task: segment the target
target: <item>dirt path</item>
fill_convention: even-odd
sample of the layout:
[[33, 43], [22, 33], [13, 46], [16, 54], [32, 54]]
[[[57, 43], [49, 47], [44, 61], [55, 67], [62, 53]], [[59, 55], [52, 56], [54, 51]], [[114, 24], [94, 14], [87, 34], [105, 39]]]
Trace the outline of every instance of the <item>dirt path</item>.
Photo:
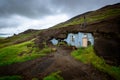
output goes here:
[[0, 68], [0, 76], [7, 75], [16, 75], [16, 74], [24, 76], [24, 80], [30, 80], [35, 77], [40, 78], [40, 80], [42, 80], [42, 78], [51, 73], [56, 71], [60, 71], [63, 73], [59, 74], [66, 80], [113, 80], [110, 76], [106, 74], [95, 69], [95, 68], [88, 64], [89, 65], [86, 65], [78, 61], [77, 61], [70, 56], [71, 50], [72, 52], [71, 48], [65, 47], [61, 46], [63, 47], [56, 47], [57, 49], [57, 51], [45, 57], [36, 59], [34, 60], [29, 61], [21, 63], [17, 63], [12, 65], [1, 67]]

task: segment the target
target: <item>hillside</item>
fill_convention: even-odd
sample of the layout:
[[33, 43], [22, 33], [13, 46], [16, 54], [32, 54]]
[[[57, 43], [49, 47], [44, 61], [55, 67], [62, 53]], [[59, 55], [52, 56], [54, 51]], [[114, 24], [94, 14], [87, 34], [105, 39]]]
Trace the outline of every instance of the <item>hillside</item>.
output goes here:
[[0, 48], [8, 46], [14, 44], [22, 43], [23, 42], [28, 41], [34, 38], [36, 38], [36, 36], [37, 36], [39, 32], [42, 32], [40, 30], [36, 30], [31, 29], [27, 30], [23, 32], [16, 35], [14, 35], [11, 37], [4, 38], [0, 38]]
[[79, 24], [80, 25], [84, 23], [84, 18], [82, 17], [86, 16], [86, 20], [87, 24], [94, 23], [98, 21], [101, 21], [108, 18], [120, 15], [120, 5], [119, 7], [120, 3], [116, 4], [114, 6], [112, 5], [108, 5], [102, 8], [95, 11], [85, 12], [87, 13], [81, 14], [79, 15], [74, 17], [67, 21], [56, 25], [51, 28], [56, 28], [67, 27], [73, 25], [78, 25]]
[[[120, 26], [119, 28], [120, 22], [119, 24], [120, 20], [120, 3], [113, 5], [111, 5], [107, 6], [95, 11], [85, 13], [75, 17], [63, 23], [57, 25], [47, 30], [41, 32], [35, 42], [41, 49], [43, 46], [43, 44], [42, 43], [46, 41], [48, 43], [53, 38], [60, 39], [62, 40], [66, 38], [69, 33], [77, 33], [79, 32], [92, 33], [94, 37], [94, 43], [95, 41], [94, 47], [97, 55], [101, 56], [102, 57], [107, 60], [108, 63], [116, 65], [116, 64], [119, 65], [120, 57], [119, 53], [120, 47], [118, 46], [120, 46], [119, 42], [120, 38], [119, 33], [120, 35]], [[85, 27], [81, 26], [81, 24], [84, 24], [84, 16], [86, 16], [86, 21], [87, 23]], [[108, 46], [111, 45], [113, 46]], [[45, 36], [42, 36], [43, 35]]]
[[[67, 21], [56, 25], [48, 29], [40, 30], [36, 30], [30, 29], [19, 34], [11, 37], [5, 38], [0, 38], [0, 80], [53, 80], [99, 80], [97, 79], [104, 80], [120, 80], [120, 56], [119, 52], [120, 48], [120, 42], [119, 44], [120, 38], [120, 7], [120, 3], [112, 5], [109, 5], [95, 11], [91, 11], [74, 17]], [[60, 40], [64, 40], [68, 35], [70, 33], [79, 33], [77, 32], [90, 33], [94, 36], [94, 46], [89, 46], [86, 48], [82, 48], [82, 47], [78, 49], [64, 43], [60, 43], [57, 45], [52, 45], [50, 41], [51, 39], [55, 38]], [[86, 18], [86, 26], [80, 26], [84, 24], [84, 15]]]

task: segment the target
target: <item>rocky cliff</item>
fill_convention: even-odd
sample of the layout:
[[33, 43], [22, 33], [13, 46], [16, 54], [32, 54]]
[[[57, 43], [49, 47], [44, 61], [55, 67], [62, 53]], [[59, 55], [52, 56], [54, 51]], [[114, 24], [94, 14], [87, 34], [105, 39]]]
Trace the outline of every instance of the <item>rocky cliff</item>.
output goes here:
[[102, 57], [106, 60], [107, 63], [116, 65], [120, 65], [120, 52], [119, 54], [120, 50], [119, 52], [120, 48], [120, 41], [119, 43], [120, 39], [120, 22], [119, 24], [120, 20], [120, 16], [115, 16], [117, 17], [110, 18], [106, 20], [104, 20], [100, 22], [92, 24], [91, 23], [89, 28], [89, 25], [87, 29], [86, 27], [86, 31], [91, 31], [89, 32], [93, 33], [94, 39], [94, 44], [95, 42], [94, 47], [94, 48], [96, 52], [96, 54]]

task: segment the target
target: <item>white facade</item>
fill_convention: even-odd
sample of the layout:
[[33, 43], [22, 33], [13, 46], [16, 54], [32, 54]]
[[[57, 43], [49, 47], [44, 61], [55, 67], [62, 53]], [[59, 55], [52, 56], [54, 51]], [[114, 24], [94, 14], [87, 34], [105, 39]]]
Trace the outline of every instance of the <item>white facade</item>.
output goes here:
[[[68, 45], [78, 47], [76, 48], [83, 47], [87, 47], [88, 45], [88, 40], [91, 44], [92, 46], [94, 43], [94, 39], [91, 33], [82, 33], [80, 32], [76, 34], [72, 33], [69, 33], [66, 39], [64, 39], [65, 43], [66, 41]], [[54, 38], [51, 40], [52, 44], [57, 45], [59, 41], [56, 39]]]

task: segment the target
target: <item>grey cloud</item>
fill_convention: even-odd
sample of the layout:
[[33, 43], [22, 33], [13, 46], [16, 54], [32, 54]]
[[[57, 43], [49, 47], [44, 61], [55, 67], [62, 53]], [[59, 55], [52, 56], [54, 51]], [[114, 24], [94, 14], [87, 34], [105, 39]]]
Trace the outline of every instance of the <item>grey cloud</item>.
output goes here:
[[3, 17], [7, 17], [11, 15], [16, 14], [27, 17], [32, 18], [40, 18], [48, 15], [52, 15], [56, 14], [65, 13], [69, 15], [76, 16], [74, 15], [78, 14], [91, 10], [96, 9], [103, 6], [111, 3], [111, 4], [115, 3], [120, 2], [120, 0], [0, 0], [0, 18], [1, 16]]
[[7, 19], [0, 19], [0, 29], [6, 28], [17, 27], [20, 23], [16, 21]]
[[51, 16], [51, 15], [53, 16], [57, 14], [66, 14], [70, 18], [79, 14], [89, 11], [94, 10], [106, 5], [118, 3], [119, 2], [120, 4], [120, 0], [0, 0], [0, 29], [3, 28], [7, 28], [16, 27], [21, 24], [23, 23], [20, 22], [15, 20], [17, 19], [14, 18], [10, 16], [16, 15], [20, 15], [19, 16], [28, 18], [33, 19], [41, 19], [47, 16]]
[[45, 2], [46, 1], [40, 0], [35, 0], [37, 1], [33, 0], [1, 0], [0, 3], [4, 3], [2, 4], [0, 4], [0, 16], [4, 17], [2, 16], [6, 17], [10, 15], [16, 14], [27, 17], [32, 18], [37, 18], [47, 15], [52, 14], [52, 13], [49, 8]]
[[26, 18], [36, 19], [44, 17], [44, 16], [53, 14], [50, 10], [48, 6], [45, 5], [45, 3], [48, 4], [49, 0], [48, 2], [41, 0], [35, 0], [37, 1], [33, 0], [0, 0], [0, 29], [2, 28], [6, 28], [17, 27], [20, 23], [21, 22], [14, 20], [16, 19], [10, 16], [17, 15], [18, 15], [22, 17], [28, 17]]
[[51, 6], [53, 6], [57, 9], [58, 7], [60, 9], [61, 7], [61, 12], [67, 13], [71, 16], [73, 16], [83, 13], [87, 11], [95, 10], [102, 7], [106, 5], [113, 4], [120, 2], [120, 0], [52, 0], [52, 3], [55, 4]]

